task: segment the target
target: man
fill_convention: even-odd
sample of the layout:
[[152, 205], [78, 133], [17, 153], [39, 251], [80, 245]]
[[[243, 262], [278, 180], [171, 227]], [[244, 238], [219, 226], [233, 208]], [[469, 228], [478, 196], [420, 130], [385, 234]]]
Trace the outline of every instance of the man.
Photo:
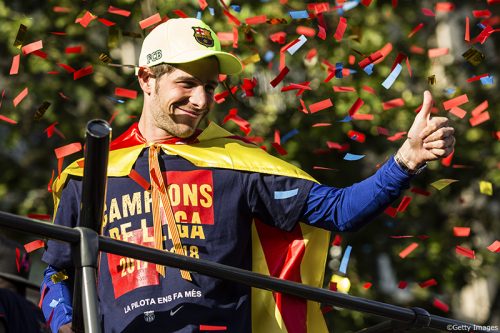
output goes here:
[[26, 299], [26, 288], [33, 290], [37, 290], [38, 286], [27, 279], [30, 267], [28, 256], [21, 244], [0, 235], [0, 333], [15, 333], [19, 332], [28, 333], [37, 333], [48, 332], [43, 315], [39, 308], [34, 304]]
[[[312, 226], [332, 230], [355, 230], [385, 209], [408, 185], [410, 179], [429, 162], [451, 154], [455, 140], [445, 117], [430, 118], [431, 94], [425, 91], [422, 110], [416, 117], [404, 145], [374, 175], [351, 187], [340, 189], [318, 184], [303, 171], [278, 159], [211, 123], [204, 131], [197, 130], [199, 123], [211, 109], [219, 74], [235, 74], [241, 71], [240, 61], [230, 54], [220, 51], [220, 42], [210, 27], [197, 19], [172, 19], [155, 28], [144, 40], [139, 61], [138, 80], [145, 97], [140, 120], [111, 144], [105, 216], [102, 226], [102, 234], [113, 238], [247, 269], [252, 269], [295, 281], [321, 286], [325, 258], [320, 256], [328, 246], [328, 233]], [[137, 332], [143, 328], [151, 332], [199, 332], [201, 325], [222, 326], [230, 332], [278, 332], [285, 327], [296, 332], [325, 331], [318, 305], [310, 305], [289, 297], [251, 291], [248, 287], [185, 271], [104, 253], [100, 255], [98, 291], [104, 332]], [[51, 327], [54, 332], [69, 332], [72, 312], [67, 279], [52, 279], [63, 270], [72, 271], [69, 245], [50, 241], [43, 259], [48, 263], [43, 286], [47, 291], [43, 300], [44, 315], [52, 317]], [[78, 222], [82, 170], [77, 162], [69, 166], [54, 185], [55, 201], [55, 223], [74, 227]], [[266, 308], [263, 301], [273, 303], [275, 307]], [[258, 307], [251, 306], [262, 300]]]

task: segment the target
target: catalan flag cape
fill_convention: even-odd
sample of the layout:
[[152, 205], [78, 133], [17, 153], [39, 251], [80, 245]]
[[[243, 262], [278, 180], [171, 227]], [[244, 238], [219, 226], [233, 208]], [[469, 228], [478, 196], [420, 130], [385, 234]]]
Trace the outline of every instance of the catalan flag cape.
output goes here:
[[[255, 220], [252, 226], [252, 269], [256, 272], [316, 287], [322, 287], [330, 235], [328, 231], [300, 223], [289, 233]], [[315, 181], [311, 176], [298, 168], [267, 153], [259, 147], [233, 135], [212, 122], [205, 130], [198, 135], [195, 142], [187, 144], [162, 144], [165, 153], [179, 155], [199, 167], [221, 168], [262, 173], [301, 178]], [[319, 333], [328, 331], [318, 303], [304, 300], [260, 289], [252, 288], [252, 331], [258, 333]], [[108, 177], [128, 176], [141, 151], [148, 145], [140, 134], [136, 123], [130, 129], [112, 142], [108, 165]], [[53, 183], [54, 204], [56, 211], [64, 184], [70, 175], [83, 177], [82, 160], [78, 160], [67, 167]]]

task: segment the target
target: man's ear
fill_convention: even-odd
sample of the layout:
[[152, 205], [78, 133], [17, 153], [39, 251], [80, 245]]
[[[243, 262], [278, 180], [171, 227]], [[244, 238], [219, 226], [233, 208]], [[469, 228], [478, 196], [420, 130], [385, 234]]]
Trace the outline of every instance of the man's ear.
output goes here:
[[140, 67], [137, 75], [139, 84], [141, 88], [145, 94], [151, 94], [152, 90], [152, 80], [154, 77], [151, 72], [150, 68]]

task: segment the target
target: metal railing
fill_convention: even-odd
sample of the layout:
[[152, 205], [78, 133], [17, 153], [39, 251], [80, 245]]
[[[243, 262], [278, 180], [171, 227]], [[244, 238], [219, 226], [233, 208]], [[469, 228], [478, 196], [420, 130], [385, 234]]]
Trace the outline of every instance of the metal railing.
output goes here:
[[99, 251], [115, 254], [148, 262], [195, 272], [217, 278], [228, 280], [249, 286], [286, 294], [317, 302], [384, 317], [391, 320], [360, 331], [364, 333], [401, 332], [407, 330], [427, 327], [449, 332], [454, 331], [453, 327], [474, 328], [474, 332], [499, 332], [468, 323], [431, 314], [421, 308], [407, 308], [362, 298], [264, 275], [250, 271], [201, 259], [197, 259], [113, 239], [99, 235], [97, 221], [102, 221], [102, 212], [105, 190], [105, 174], [110, 131], [109, 125], [103, 121], [90, 121], [87, 127], [87, 140], [85, 156], [86, 160], [91, 162], [84, 175], [82, 202], [82, 220], [84, 226], [72, 228], [40, 222], [29, 218], [0, 211], [0, 226], [36, 235], [70, 243], [75, 253], [79, 254], [75, 261], [75, 270], [78, 281], [75, 281], [73, 312], [73, 328], [76, 332], [101, 333], [101, 326], [98, 315], [98, 303], [96, 285], [97, 260]]

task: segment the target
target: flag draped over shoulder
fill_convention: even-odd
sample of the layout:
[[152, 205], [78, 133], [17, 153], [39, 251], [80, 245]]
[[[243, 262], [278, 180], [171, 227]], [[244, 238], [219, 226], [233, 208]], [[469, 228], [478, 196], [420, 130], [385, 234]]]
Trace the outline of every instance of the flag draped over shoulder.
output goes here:
[[[255, 219], [252, 228], [252, 270], [256, 272], [321, 288], [323, 283], [324, 271], [331, 232], [300, 223], [291, 231], [285, 232]], [[179, 155], [199, 167], [223, 168], [301, 178], [315, 181], [311, 176], [294, 166], [267, 153], [262, 149], [235, 136], [215, 124], [211, 123], [204, 131], [199, 134], [193, 143], [185, 144], [162, 144], [161, 148], [168, 154]], [[258, 333], [319, 333], [328, 331], [318, 303], [260, 289], [252, 288], [252, 331]], [[108, 165], [108, 177], [119, 177], [128, 176], [141, 151], [148, 145], [140, 134], [136, 123], [130, 129], [112, 142]], [[70, 175], [79, 177], [83, 176], [82, 160], [78, 160], [67, 167], [53, 183], [54, 209], [57, 210], [61, 193], [65, 183]]]

